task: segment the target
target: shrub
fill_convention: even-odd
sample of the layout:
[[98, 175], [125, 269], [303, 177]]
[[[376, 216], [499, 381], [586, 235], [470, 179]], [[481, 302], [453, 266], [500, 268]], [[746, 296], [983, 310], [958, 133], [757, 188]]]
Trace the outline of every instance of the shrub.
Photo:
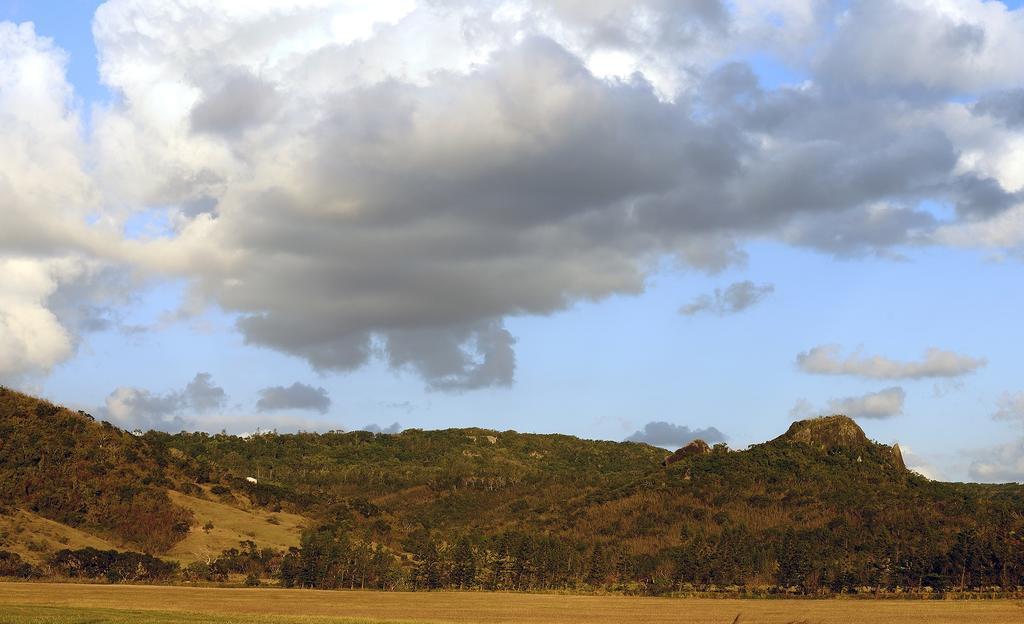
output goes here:
[[0, 577], [33, 578], [42, 576], [41, 571], [26, 562], [24, 562], [18, 554], [11, 552], [0, 550]]
[[77, 550], [65, 549], [57, 552], [48, 561], [56, 573], [72, 578], [105, 578], [112, 583], [168, 580], [178, 570], [178, 564], [165, 561], [144, 553], [133, 552], [103, 551], [91, 547]]

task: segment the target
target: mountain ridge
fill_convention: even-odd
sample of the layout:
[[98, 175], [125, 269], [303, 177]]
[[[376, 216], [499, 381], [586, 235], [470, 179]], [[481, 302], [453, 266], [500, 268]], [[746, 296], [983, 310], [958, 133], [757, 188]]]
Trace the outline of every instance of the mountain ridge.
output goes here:
[[[335, 587], [358, 584], [384, 588], [474, 587], [516, 590], [613, 586], [649, 594], [706, 587], [796, 587], [805, 592], [849, 591], [858, 586], [937, 588], [1024, 585], [1024, 486], [940, 483], [905, 469], [898, 448], [871, 441], [853, 420], [839, 415], [793, 423], [783, 435], [740, 451], [702, 445], [663, 468], [665, 450], [640, 443], [586, 440], [558, 434], [530, 434], [469, 428], [383, 434], [367, 432], [266, 433], [243, 438], [224, 434], [148, 432], [140, 437], [10, 390], [0, 395], [0, 471], [5, 492], [29, 492], [10, 500], [48, 518], [67, 518], [67, 500], [81, 504], [76, 485], [57, 478], [48, 496], [39, 496], [38, 457], [62, 458], [83, 471], [90, 456], [105, 467], [88, 483], [101, 490], [89, 518], [105, 518], [114, 512], [177, 519], [182, 500], [191, 506], [176, 523], [148, 524], [163, 531], [161, 539], [146, 544], [121, 534], [121, 541], [160, 555], [188, 537], [190, 544], [227, 544], [219, 527], [203, 527], [214, 514], [230, 518], [243, 546], [191, 560], [181, 547], [174, 551], [187, 578], [219, 578], [216, 565], [268, 577], [284, 585]], [[258, 529], [286, 513], [295, 539]], [[117, 535], [117, 524], [81, 521], [77, 527], [101, 535]], [[125, 489], [159, 504], [138, 508], [112, 494]], [[56, 461], [42, 464], [43, 470], [65, 475]], [[107, 463], [126, 462], [135, 453], [132, 469]], [[60, 562], [79, 561], [84, 555], [64, 555]], [[146, 488], [165, 491], [163, 499]]]

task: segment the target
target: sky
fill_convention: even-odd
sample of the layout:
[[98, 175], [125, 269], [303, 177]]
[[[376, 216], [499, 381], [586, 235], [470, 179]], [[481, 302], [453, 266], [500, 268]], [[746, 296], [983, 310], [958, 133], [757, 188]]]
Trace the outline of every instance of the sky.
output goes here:
[[1024, 8], [995, 0], [760, 0], [336, 1], [0, 0], [0, 383], [82, 409], [125, 428], [227, 432], [479, 427], [641, 441], [673, 449], [697, 437], [739, 448], [780, 435], [794, 419], [848, 413], [876, 440], [900, 444], [910, 467], [934, 479], [1024, 482], [1024, 384], [1021, 380], [1024, 298]]

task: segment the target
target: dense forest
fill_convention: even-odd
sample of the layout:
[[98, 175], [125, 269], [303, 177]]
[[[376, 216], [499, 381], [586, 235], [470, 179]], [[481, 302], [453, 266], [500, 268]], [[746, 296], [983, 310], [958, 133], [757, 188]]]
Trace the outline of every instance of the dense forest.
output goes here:
[[[739, 451], [697, 443], [662, 466], [666, 451], [642, 444], [583, 440], [568, 436], [465, 429], [399, 433], [258, 434], [244, 438], [222, 434], [151, 432], [138, 436], [6, 389], [0, 393], [0, 498], [7, 509], [28, 509], [52, 520], [119, 537], [129, 547], [121, 551], [63, 549], [32, 565], [0, 547], [0, 576], [83, 576], [117, 582], [237, 582], [318, 588], [543, 590], [612, 591], [649, 594], [710, 591], [741, 593], [931, 593], [974, 591], [1024, 591], [1024, 486], [939, 483], [905, 469], [898, 448], [873, 442], [848, 418], [837, 416], [798, 422], [779, 438]], [[179, 538], [204, 528], [165, 495], [170, 489], [228, 505], [296, 513], [309, 521], [293, 548], [281, 551], [247, 539], [215, 556], [176, 565], [158, 559]]]

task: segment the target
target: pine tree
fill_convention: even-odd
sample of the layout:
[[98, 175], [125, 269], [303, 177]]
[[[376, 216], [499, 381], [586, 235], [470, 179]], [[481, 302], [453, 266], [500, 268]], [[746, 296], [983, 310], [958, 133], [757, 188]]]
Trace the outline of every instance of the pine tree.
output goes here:
[[467, 537], [462, 537], [459, 541], [455, 549], [453, 556], [453, 564], [451, 576], [451, 584], [461, 589], [471, 588], [475, 585], [476, 573], [476, 566], [472, 544]]
[[605, 559], [604, 552], [601, 544], [597, 543], [593, 548], [586, 578], [586, 582], [593, 586], [599, 586], [603, 585], [607, 577], [607, 563]]
[[415, 583], [419, 588], [431, 590], [440, 588], [442, 583], [440, 559], [438, 553], [436, 545], [431, 538], [424, 546], [423, 552], [414, 572]]

